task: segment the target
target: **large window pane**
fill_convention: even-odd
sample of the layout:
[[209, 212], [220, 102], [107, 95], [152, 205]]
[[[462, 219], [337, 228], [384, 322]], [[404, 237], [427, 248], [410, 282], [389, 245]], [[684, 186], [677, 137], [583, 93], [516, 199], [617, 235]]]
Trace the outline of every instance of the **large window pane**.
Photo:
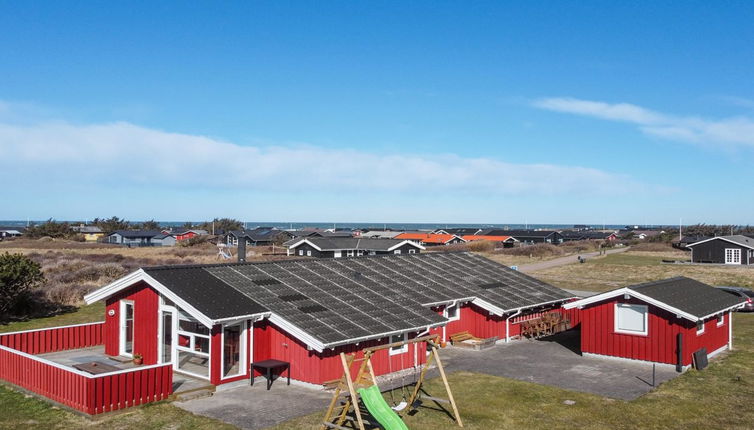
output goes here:
[[648, 310], [646, 305], [617, 304], [616, 309], [616, 330], [622, 332], [641, 334], [647, 334], [646, 319]]
[[178, 366], [179, 370], [203, 377], [208, 378], [209, 376], [209, 357], [201, 356], [187, 351], [179, 350], [178, 353], [178, 359], [179, 363]]

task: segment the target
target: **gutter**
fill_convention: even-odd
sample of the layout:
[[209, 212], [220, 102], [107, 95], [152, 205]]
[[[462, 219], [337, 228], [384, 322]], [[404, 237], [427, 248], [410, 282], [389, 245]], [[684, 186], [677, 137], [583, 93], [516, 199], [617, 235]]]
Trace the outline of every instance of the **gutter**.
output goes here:
[[522, 309], [519, 309], [518, 311], [506, 318], [505, 322], [506, 326], [506, 337], [505, 342], [508, 343], [510, 342], [509, 325], [509, 320], [514, 317], [519, 315], [522, 313]]

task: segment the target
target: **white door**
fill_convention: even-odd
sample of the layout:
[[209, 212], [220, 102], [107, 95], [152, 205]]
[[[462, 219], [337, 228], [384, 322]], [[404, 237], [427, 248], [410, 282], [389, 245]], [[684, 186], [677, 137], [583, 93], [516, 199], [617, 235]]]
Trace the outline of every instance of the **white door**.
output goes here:
[[334, 258], [341, 258], [342, 256], [342, 252], [340, 251], [334, 251]]
[[726, 248], [725, 251], [725, 264], [734, 264], [741, 265], [741, 249], [734, 249]]

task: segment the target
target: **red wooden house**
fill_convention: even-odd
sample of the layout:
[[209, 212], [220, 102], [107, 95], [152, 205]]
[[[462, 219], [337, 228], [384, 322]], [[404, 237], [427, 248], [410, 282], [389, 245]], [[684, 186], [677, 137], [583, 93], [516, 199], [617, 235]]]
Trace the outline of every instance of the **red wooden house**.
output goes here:
[[679, 277], [617, 289], [565, 304], [564, 309], [580, 310], [581, 347], [582, 353], [676, 365], [680, 369], [689, 367], [692, 363], [692, 355], [704, 347], [710, 357], [732, 346], [732, 312], [744, 304], [741, 299], [705, 284], [685, 277]]
[[[143, 355], [143, 365], [122, 372], [160, 371], [160, 381], [133, 376], [121, 377], [116, 371], [112, 381], [84, 391], [69, 391], [84, 405], [76, 408], [92, 414], [162, 398], [171, 393], [172, 371], [215, 385], [248, 383], [253, 363], [271, 359], [288, 362], [292, 381], [318, 385], [341, 377], [340, 352], [360, 354], [364, 348], [432, 333], [445, 337], [466, 329], [476, 336], [507, 338], [518, 333], [518, 321], [554, 309], [572, 298], [564, 291], [472, 253], [432, 253], [333, 259], [286, 260], [260, 263], [152, 267], [140, 269], [84, 297], [87, 302], [106, 301], [105, 321], [92, 326], [96, 334], [76, 334], [78, 341], [60, 348], [69, 349], [99, 344], [104, 362], [110, 357], [128, 358], [136, 354]], [[37, 344], [36, 335], [7, 343], [0, 342], [0, 361], [9, 356], [6, 374], [0, 369], [1, 378], [48, 397], [49, 389], [24, 385], [13, 375], [32, 372], [47, 358], [26, 354], [28, 341]], [[377, 376], [417, 366], [425, 361], [426, 344], [413, 344], [381, 351], [371, 358]], [[64, 372], [71, 368], [48, 360], [46, 365]], [[90, 387], [84, 372], [76, 371], [82, 386]], [[41, 338], [57, 339], [50, 329]], [[151, 397], [140, 394], [147, 389]], [[151, 385], [159, 382], [160, 390]], [[253, 376], [262, 376], [256, 369]]]

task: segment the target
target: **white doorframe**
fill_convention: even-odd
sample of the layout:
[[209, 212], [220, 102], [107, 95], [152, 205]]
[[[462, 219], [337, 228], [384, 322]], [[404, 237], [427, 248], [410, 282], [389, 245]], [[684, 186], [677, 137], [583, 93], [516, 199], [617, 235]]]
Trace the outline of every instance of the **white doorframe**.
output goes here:
[[[119, 306], [119, 355], [130, 357], [133, 357], [133, 352], [135, 332], [135, 308], [133, 300], [121, 300]], [[131, 307], [132, 314], [131, 352], [126, 352], [126, 335], [127, 327], [126, 323], [127, 311], [127, 306]]]
[[165, 313], [171, 313], [171, 343], [170, 348], [171, 350], [170, 355], [174, 370], [178, 364], [176, 359], [177, 355], [176, 347], [177, 337], [176, 338], [178, 319], [178, 313], [176, 308], [168, 305], [160, 305], [158, 313], [158, 363], [166, 363], [163, 359], [164, 353], [163, 332], [164, 334], [163, 326], [164, 322], [163, 315]]

